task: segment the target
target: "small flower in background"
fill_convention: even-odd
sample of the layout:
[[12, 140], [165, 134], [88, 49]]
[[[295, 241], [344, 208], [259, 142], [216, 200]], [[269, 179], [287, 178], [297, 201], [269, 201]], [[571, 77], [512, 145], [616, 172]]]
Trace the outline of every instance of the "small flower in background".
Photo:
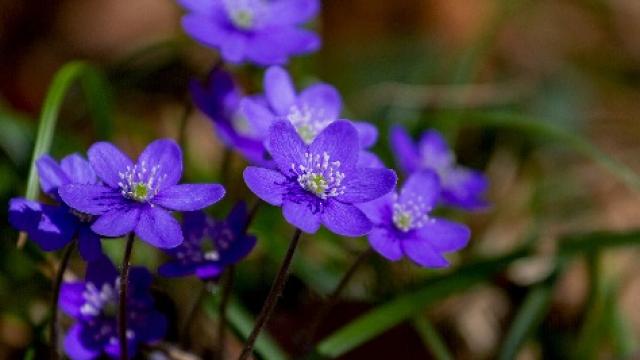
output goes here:
[[313, 0], [179, 0], [182, 6], [190, 12], [183, 17], [182, 24], [186, 32], [196, 40], [205, 45], [219, 50], [222, 58], [229, 63], [251, 62], [263, 66], [286, 63], [290, 56], [305, 54], [316, 51], [320, 46], [320, 39], [316, 34], [300, 26], [315, 17], [319, 9], [319, 1]]
[[215, 67], [210, 73], [205, 84], [195, 80], [190, 83], [190, 92], [193, 100], [197, 107], [212, 120], [217, 135], [227, 147], [237, 150], [249, 161], [254, 164], [260, 164], [265, 163], [265, 152], [262, 139], [255, 135], [249, 127], [246, 119], [240, 110], [240, 101], [242, 97], [242, 93], [230, 74], [220, 67]]
[[83, 258], [88, 261], [96, 258], [102, 255], [100, 236], [93, 232], [90, 228], [94, 221], [94, 217], [88, 214], [71, 209], [61, 201], [57, 191], [60, 186], [73, 183], [90, 185], [97, 184], [98, 180], [94, 171], [88, 162], [78, 154], [72, 154], [62, 159], [59, 165], [54, 159], [47, 155], [40, 157], [36, 163], [42, 190], [53, 199], [58, 201], [61, 205], [49, 205], [21, 198], [15, 198], [10, 201], [9, 216], [9, 221], [13, 227], [28, 234], [29, 238], [36, 242], [43, 250], [49, 251], [59, 250], [77, 237], [79, 250]]
[[457, 207], [467, 210], [480, 210], [489, 206], [483, 197], [488, 187], [488, 180], [481, 172], [469, 169], [456, 164], [454, 154], [441, 134], [434, 130], [424, 132], [417, 146], [403, 127], [396, 126], [392, 129], [391, 138], [391, 144], [399, 166], [408, 174], [423, 169], [427, 169], [436, 172], [439, 178], [441, 189], [440, 201], [445, 205]]
[[[120, 350], [118, 338], [119, 282], [118, 272], [109, 259], [103, 257], [98, 260], [89, 262], [84, 282], [67, 282], [62, 284], [59, 302], [59, 308], [75, 320], [64, 339], [64, 350], [69, 357], [74, 360], [98, 358], [104, 354], [117, 360], [120, 356]], [[127, 297], [127, 334], [129, 353], [132, 357], [137, 351], [138, 345], [158, 341], [164, 337], [167, 327], [167, 322], [164, 316], [154, 308], [154, 301], [149, 290], [153, 278], [145, 268], [133, 266], [130, 270]]]
[[160, 139], [149, 144], [139, 157], [136, 164], [112, 144], [107, 142], [100, 142], [92, 145], [88, 152], [89, 161], [104, 185], [90, 184], [67, 184], [60, 187], [59, 194], [65, 203], [76, 210], [96, 216], [96, 220], [90, 228], [98, 234], [115, 237], [124, 235], [132, 231], [144, 241], [159, 248], [172, 248], [183, 242], [183, 235], [179, 224], [168, 211], [193, 211], [202, 209], [219, 201], [224, 195], [224, 188], [217, 184], [177, 184], [182, 175], [182, 153], [179, 147], [174, 141], [167, 139]]
[[370, 201], [386, 194], [392, 190], [396, 182], [396, 175], [392, 170], [380, 168], [361, 168], [357, 166], [359, 148], [357, 132], [353, 125], [346, 121], [337, 121], [332, 123], [319, 133], [309, 145], [304, 142], [290, 122], [280, 120], [271, 127], [268, 139], [268, 148], [277, 166], [275, 170], [251, 166], [245, 169], [244, 178], [247, 185], [255, 194], [268, 203], [277, 206], [282, 206], [285, 219], [291, 224], [308, 233], [315, 233], [322, 224], [335, 233], [346, 236], [362, 236], [371, 230], [371, 223], [367, 218], [354, 204]]
[[185, 241], [177, 247], [166, 251], [173, 259], [158, 269], [160, 275], [168, 277], [195, 275], [204, 280], [217, 279], [223, 272], [225, 267], [237, 263], [248, 255], [256, 244], [256, 238], [246, 233], [249, 216], [245, 203], [241, 202], [234, 206], [226, 219], [218, 221], [208, 218], [203, 211], [184, 213], [182, 229], [185, 236]]
[[416, 172], [409, 177], [399, 193], [392, 193], [379, 199], [359, 206], [373, 223], [373, 229], [368, 236], [369, 242], [373, 249], [384, 257], [392, 261], [400, 260], [405, 256], [420, 266], [432, 268], [438, 268], [447, 266], [448, 262], [441, 253], [456, 251], [467, 245], [470, 235], [470, 231], [466, 226], [443, 219], [430, 217], [430, 212], [436, 204], [440, 190], [437, 176], [431, 171], [426, 170]]
[[[284, 68], [274, 66], [267, 69], [264, 79], [264, 97], [267, 103], [250, 98], [243, 99], [240, 106], [253, 132], [263, 139], [267, 139], [271, 125], [278, 121], [289, 121], [307, 145], [311, 144], [318, 134], [330, 124], [338, 120], [342, 109], [342, 101], [339, 93], [334, 87], [323, 83], [314, 84], [303, 90], [300, 94], [296, 94], [291, 78]], [[362, 149], [368, 148], [375, 144], [378, 135], [376, 127], [366, 122], [352, 122], [358, 132], [359, 144]], [[363, 167], [383, 166], [373, 153], [364, 152], [363, 158], [367, 161]]]

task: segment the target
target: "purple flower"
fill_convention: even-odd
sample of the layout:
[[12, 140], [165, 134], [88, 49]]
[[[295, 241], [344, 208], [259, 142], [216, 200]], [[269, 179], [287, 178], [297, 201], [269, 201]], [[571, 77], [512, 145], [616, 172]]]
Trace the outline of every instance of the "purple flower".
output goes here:
[[391, 142], [398, 164], [405, 172], [410, 174], [421, 169], [428, 169], [437, 173], [441, 186], [441, 193], [439, 201], [446, 205], [457, 207], [467, 210], [479, 210], [489, 206], [483, 197], [488, 187], [488, 180], [481, 172], [469, 169], [456, 164], [454, 154], [441, 134], [434, 130], [424, 132], [418, 144], [414, 144], [408, 133], [401, 126], [397, 126], [392, 129]]
[[185, 276], [194, 274], [203, 280], [219, 278], [226, 266], [233, 265], [247, 256], [256, 244], [256, 238], [246, 233], [248, 215], [246, 206], [243, 202], [236, 204], [225, 220], [217, 221], [208, 218], [203, 211], [185, 213], [183, 217], [183, 224], [182, 228], [185, 235], [185, 241], [177, 247], [166, 251], [173, 259], [162, 266], [157, 270], [162, 276], [171, 277]]
[[441, 253], [456, 251], [466, 246], [470, 236], [470, 231], [466, 226], [443, 219], [430, 217], [430, 213], [437, 201], [440, 192], [438, 177], [431, 171], [426, 170], [416, 172], [410, 176], [402, 188], [399, 194], [393, 193], [374, 201], [359, 206], [373, 223], [373, 229], [368, 236], [369, 242], [373, 249], [384, 257], [392, 261], [400, 260], [405, 256], [420, 266], [432, 268], [438, 268], [447, 266], [448, 262]]
[[183, 17], [182, 24], [187, 33], [202, 44], [219, 50], [224, 60], [233, 63], [241, 63], [247, 61], [263, 66], [286, 63], [290, 56], [309, 53], [317, 50], [321, 44], [317, 35], [300, 27], [318, 13], [319, 5], [318, 0], [178, 0], [190, 12]]
[[281, 121], [272, 125], [268, 139], [268, 148], [277, 166], [275, 170], [257, 167], [247, 167], [244, 172], [244, 179], [249, 188], [259, 197], [271, 205], [282, 206], [285, 219], [291, 224], [308, 233], [315, 233], [322, 224], [334, 233], [346, 236], [362, 236], [371, 230], [371, 223], [361, 211], [353, 205], [373, 200], [390, 192], [396, 182], [396, 175], [392, 170], [379, 168], [361, 168], [357, 166], [359, 151], [357, 131], [349, 122], [341, 121], [333, 122], [320, 132], [309, 146], [304, 142], [290, 122]]
[[[120, 351], [118, 337], [119, 279], [117, 270], [105, 256], [98, 260], [89, 262], [84, 282], [67, 282], [62, 284], [58, 307], [75, 320], [64, 340], [64, 350], [71, 359], [76, 360], [95, 359], [104, 354], [117, 360], [120, 356]], [[130, 270], [127, 298], [127, 337], [130, 358], [134, 356], [139, 345], [157, 341], [164, 337], [167, 327], [167, 322], [164, 316], [154, 308], [154, 301], [149, 291], [153, 276], [144, 268], [133, 266]]]
[[224, 188], [217, 184], [177, 184], [182, 175], [182, 152], [174, 140], [162, 139], [153, 142], [146, 147], [135, 164], [124, 154], [111, 143], [101, 142], [92, 145], [88, 152], [89, 161], [104, 185], [80, 184], [68, 184], [60, 187], [59, 194], [67, 205], [77, 210], [97, 217], [90, 229], [101, 235], [115, 237], [124, 235], [132, 231], [143, 240], [159, 248], [172, 248], [183, 242], [183, 235], [179, 224], [168, 211], [195, 211], [211, 205], [221, 199], [224, 194]]
[[59, 165], [54, 159], [47, 155], [40, 157], [36, 163], [42, 190], [52, 198], [59, 201], [62, 205], [49, 205], [21, 198], [15, 198], [10, 201], [9, 220], [12, 226], [19, 230], [23, 231], [45, 251], [52, 251], [60, 249], [69, 243], [72, 239], [77, 238], [80, 252], [84, 259], [88, 261], [102, 255], [100, 240], [100, 236], [93, 232], [90, 227], [94, 220], [92, 216], [72, 209], [61, 202], [58, 193], [58, 188], [63, 185], [72, 183], [81, 184], [96, 184], [98, 181], [95, 173], [88, 162], [78, 154], [72, 154], [62, 159]]
[[238, 150], [246, 159], [255, 164], [260, 164], [265, 162], [264, 156], [265, 152], [262, 139], [257, 137], [249, 128], [246, 119], [240, 110], [239, 106], [242, 93], [240, 89], [236, 84], [230, 74], [218, 66], [211, 71], [205, 84], [195, 81], [190, 82], [190, 92], [196, 106], [212, 120], [217, 134], [226, 146]]

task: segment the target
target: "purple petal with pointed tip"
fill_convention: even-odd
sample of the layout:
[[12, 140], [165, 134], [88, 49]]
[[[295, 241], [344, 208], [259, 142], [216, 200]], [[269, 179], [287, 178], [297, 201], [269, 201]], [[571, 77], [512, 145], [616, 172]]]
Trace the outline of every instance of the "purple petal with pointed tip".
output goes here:
[[179, 224], [167, 211], [157, 207], [150, 207], [141, 212], [139, 221], [135, 229], [136, 234], [144, 241], [158, 248], [172, 248], [177, 246], [183, 242], [183, 235]]
[[172, 210], [183, 211], [192, 211], [199, 210], [212, 205], [217, 202], [224, 196], [225, 192], [224, 188], [218, 184], [182, 184], [175, 185], [162, 189], [160, 193], [153, 198], [153, 203]]
[[372, 230], [372, 224], [362, 211], [353, 205], [341, 203], [341, 202], [333, 200], [329, 200], [326, 204], [322, 213], [322, 224], [336, 234], [345, 236], [354, 237], [363, 236]]
[[285, 193], [286, 189], [284, 185], [288, 180], [280, 173], [274, 170], [250, 166], [245, 169], [243, 173], [243, 177], [246, 184], [253, 193], [269, 204], [277, 206], [281, 205], [283, 200], [283, 194]]

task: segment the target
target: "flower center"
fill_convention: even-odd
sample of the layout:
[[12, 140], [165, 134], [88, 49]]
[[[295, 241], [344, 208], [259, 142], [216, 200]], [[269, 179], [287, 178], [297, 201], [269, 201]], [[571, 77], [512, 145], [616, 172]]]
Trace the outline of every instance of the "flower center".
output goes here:
[[256, 27], [258, 20], [267, 8], [262, 0], [225, 0], [224, 3], [227, 13], [230, 18], [233, 25], [242, 30], [250, 30]]
[[306, 144], [310, 144], [321, 131], [335, 120], [326, 118], [324, 109], [320, 108], [315, 108], [303, 103], [301, 106], [297, 105], [292, 105], [289, 110], [288, 114], [286, 115], [286, 119], [290, 121]]
[[160, 165], [155, 165], [149, 170], [144, 161], [140, 164], [132, 167], [128, 166], [125, 172], [120, 172], [119, 176], [121, 180], [118, 184], [121, 189], [121, 194], [125, 197], [140, 202], [145, 202], [150, 200], [158, 193], [161, 182], [166, 178], [166, 174], [160, 174]]
[[396, 228], [404, 232], [407, 232], [411, 230], [420, 228], [427, 224], [431, 220], [427, 214], [432, 210], [426, 204], [421, 196], [416, 196], [409, 200], [400, 201], [396, 198], [393, 204], [393, 212], [392, 219]]
[[341, 165], [339, 161], [330, 162], [330, 156], [326, 151], [322, 155], [307, 153], [304, 154], [305, 159], [303, 163], [298, 165], [292, 164], [291, 167], [293, 171], [297, 176], [297, 183], [305, 190], [324, 200], [329, 197], [333, 197], [344, 194], [345, 188], [342, 184], [345, 174], [339, 171]]
[[92, 282], [88, 282], [82, 295], [85, 301], [80, 310], [82, 315], [96, 317], [102, 315], [106, 317], [115, 317], [118, 312], [118, 292], [115, 290], [119, 283], [119, 279], [115, 281], [115, 285], [106, 282], [99, 290]]

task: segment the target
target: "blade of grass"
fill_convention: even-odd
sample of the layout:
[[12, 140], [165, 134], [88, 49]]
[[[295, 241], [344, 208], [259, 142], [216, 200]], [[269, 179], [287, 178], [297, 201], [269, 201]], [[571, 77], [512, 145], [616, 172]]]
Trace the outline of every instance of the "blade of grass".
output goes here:
[[515, 359], [519, 349], [529, 337], [544, 317], [548, 309], [551, 296], [551, 286], [546, 285], [540, 285], [530, 291], [520, 308], [510, 328], [507, 333], [505, 340], [499, 353], [499, 360]]
[[413, 326], [417, 331], [426, 346], [436, 360], [451, 360], [453, 358], [444, 341], [438, 333], [434, 326], [423, 316], [418, 316], [413, 322]]
[[[110, 135], [110, 96], [103, 75], [94, 67], [84, 62], [75, 61], [64, 65], [56, 74], [48, 90], [39, 119], [37, 133], [32, 155], [25, 195], [26, 199], [36, 199], [38, 195], [38, 181], [36, 167], [36, 160], [50, 150], [60, 110], [67, 93], [75, 81], [80, 81], [88, 101], [88, 106], [98, 130], [104, 135]], [[24, 243], [24, 240], [19, 240], [19, 245]]]
[[455, 293], [467, 290], [471, 287], [485, 281], [495, 274], [504, 270], [512, 261], [529, 255], [529, 248], [517, 250], [506, 255], [481, 261], [465, 266], [451, 273], [435, 277], [419, 290], [401, 295], [394, 299], [373, 309], [335, 332], [319, 343], [317, 350], [321, 355], [333, 358], [340, 356], [407, 319], [423, 311], [427, 306]]
[[568, 131], [556, 126], [551, 125], [547, 122], [522, 115], [510, 113], [496, 112], [469, 112], [467, 117], [458, 119], [458, 121], [464, 121], [464, 126], [484, 126], [517, 129], [532, 134], [538, 135], [558, 141], [563, 143], [574, 150], [599, 164], [608, 170], [622, 181], [635, 190], [640, 191], [640, 176], [624, 164], [612, 158], [583, 137], [573, 132]]
[[[254, 320], [249, 313], [237, 300], [232, 298], [227, 307], [227, 320], [236, 333], [240, 335], [243, 340], [249, 336], [254, 324]], [[283, 360], [288, 359], [286, 355], [272, 338], [264, 331], [256, 341], [255, 351], [266, 360]], [[217, 316], [217, 312], [219, 297], [215, 295], [208, 303], [207, 310], [212, 316]]]

